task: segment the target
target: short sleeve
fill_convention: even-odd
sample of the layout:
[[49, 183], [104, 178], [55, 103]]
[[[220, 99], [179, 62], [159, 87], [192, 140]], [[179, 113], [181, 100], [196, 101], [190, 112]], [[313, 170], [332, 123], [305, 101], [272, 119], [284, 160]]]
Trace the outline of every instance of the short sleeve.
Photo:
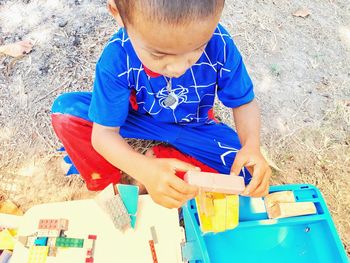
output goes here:
[[223, 27], [219, 25], [218, 32], [221, 36], [223, 46], [218, 59], [219, 63], [218, 72], [218, 98], [225, 106], [233, 108], [238, 107], [247, 103], [253, 100], [254, 98], [253, 84], [248, 74], [246, 69], [241, 55], [227, 31]]
[[129, 107], [129, 99], [131, 90], [130, 89], [128, 83], [127, 57], [125, 51], [121, 45], [116, 41], [111, 40], [107, 45], [97, 63], [96, 68], [94, 84], [92, 95], [92, 98], [89, 110], [89, 117], [93, 123], [94, 122], [104, 126], [117, 127], [122, 126], [127, 118]]

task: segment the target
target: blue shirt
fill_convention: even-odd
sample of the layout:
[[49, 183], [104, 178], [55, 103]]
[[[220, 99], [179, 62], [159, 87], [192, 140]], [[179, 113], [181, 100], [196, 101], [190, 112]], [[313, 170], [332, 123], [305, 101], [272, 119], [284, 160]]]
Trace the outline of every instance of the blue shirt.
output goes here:
[[253, 85], [244, 65], [240, 54], [228, 32], [219, 24], [199, 60], [180, 77], [172, 79], [172, 91], [178, 96], [178, 106], [174, 109], [169, 107], [163, 102], [169, 94], [167, 88], [167, 79], [163, 76], [153, 78], [147, 75], [131, 44], [125, 28], [121, 28], [109, 41], [105, 47], [96, 65], [96, 72], [91, 103], [89, 110], [89, 118], [94, 122], [105, 126], [118, 127], [123, 125], [128, 115], [130, 106], [129, 100], [132, 89], [136, 91], [136, 98], [139, 113], [147, 114], [161, 122], [191, 125], [199, 125], [212, 122], [208, 117], [208, 112], [213, 106], [216, 93], [218, 98], [225, 106], [234, 108], [250, 102], [254, 98]]

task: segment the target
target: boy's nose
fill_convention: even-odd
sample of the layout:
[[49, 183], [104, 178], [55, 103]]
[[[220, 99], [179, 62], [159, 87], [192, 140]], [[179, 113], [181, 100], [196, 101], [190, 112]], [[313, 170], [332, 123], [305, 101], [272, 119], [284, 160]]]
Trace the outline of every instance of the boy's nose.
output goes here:
[[175, 78], [179, 77], [185, 73], [190, 66], [191, 65], [187, 62], [183, 63], [181, 63], [171, 64], [167, 65], [167, 71], [170, 76], [168, 77], [175, 77]]

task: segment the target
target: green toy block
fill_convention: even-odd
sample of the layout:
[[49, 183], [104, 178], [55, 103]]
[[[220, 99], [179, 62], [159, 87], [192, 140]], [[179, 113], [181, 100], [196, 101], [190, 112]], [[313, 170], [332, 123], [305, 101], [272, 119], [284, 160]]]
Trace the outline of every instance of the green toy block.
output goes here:
[[82, 248], [84, 244], [84, 239], [70, 238], [58, 237], [56, 240], [56, 247], [73, 247]]

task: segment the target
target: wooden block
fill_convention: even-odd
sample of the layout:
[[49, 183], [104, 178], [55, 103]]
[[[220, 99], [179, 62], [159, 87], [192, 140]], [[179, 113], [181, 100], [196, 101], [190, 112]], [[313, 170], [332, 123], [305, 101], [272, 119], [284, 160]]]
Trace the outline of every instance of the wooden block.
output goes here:
[[198, 201], [201, 203], [202, 211], [207, 217], [210, 217], [214, 215], [215, 214], [213, 200], [213, 195], [210, 193], [200, 190], [198, 196]]
[[317, 212], [316, 208], [313, 202], [296, 202], [292, 203], [277, 203], [268, 209], [268, 215], [270, 219], [283, 218], [297, 216], [305, 215], [316, 214]]
[[184, 175], [184, 180], [190, 184], [195, 185], [201, 188], [205, 191], [210, 192], [230, 194], [239, 194], [243, 192], [245, 188], [244, 178], [239, 176], [228, 175], [222, 174], [202, 172], [194, 171], [189, 171]]
[[25, 246], [26, 246], [28, 238], [27, 236], [18, 236], [17, 238], [19, 242]]
[[227, 195], [226, 198], [227, 206], [226, 225], [226, 230], [233, 229], [238, 226], [239, 222], [239, 196], [237, 195]]
[[295, 197], [293, 191], [279, 191], [281, 192], [277, 192], [269, 194], [266, 196], [265, 196], [264, 200], [265, 206], [267, 210], [271, 207], [275, 205], [277, 203], [291, 203], [295, 202]]
[[[227, 195], [219, 193], [210, 193], [206, 192], [204, 196], [204, 201], [199, 200], [201, 195], [197, 195], [196, 200], [198, 215], [200, 223], [200, 227], [203, 233], [210, 232], [222, 232], [231, 229], [235, 228], [238, 224], [239, 218], [239, 199], [238, 195]], [[206, 207], [206, 202], [205, 198], [210, 200], [210, 208]], [[202, 197], [203, 200], [203, 194]]]
[[55, 247], [49, 247], [48, 254], [49, 257], [56, 257], [57, 253], [57, 248]]

